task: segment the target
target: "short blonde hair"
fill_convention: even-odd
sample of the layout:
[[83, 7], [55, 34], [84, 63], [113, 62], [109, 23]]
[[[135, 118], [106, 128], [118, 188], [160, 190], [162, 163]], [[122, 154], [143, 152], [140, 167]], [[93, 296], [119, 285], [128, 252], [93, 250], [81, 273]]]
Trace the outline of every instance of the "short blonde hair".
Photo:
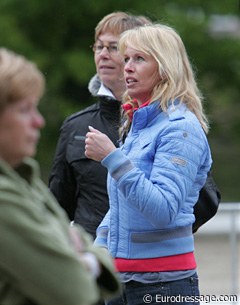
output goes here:
[[[130, 47], [147, 54], [153, 56], [158, 64], [159, 70], [159, 74], [162, 80], [156, 85], [152, 93], [151, 102], [159, 99], [161, 108], [165, 111], [168, 107], [169, 103], [173, 103], [176, 98], [182, 103], [185, 103], [190, 110], [196, 115], [206, 133], [208, 132], [208, 121], [204, 113], [202, 105], [202, 96], [197, 86], [192, 68], [188, 58], [186, 50], [180, 37], [175, 30], [168, 26], [160, 24], [153, 24], [136, 28], [125, 32], [121, 35], [119, 43], [119, 51], [123, 56], [126, 47]], [[126, 92], [124, 96], [124, 102], [129, 101], [130, 99]]]
[[2, 111], [8, 104], [16, 102], [19, 100], [29, 96], [33, 96], [39, 98], [43, 95], [45, 88], [45, 79], [43, 75], [36, 66], [35, 64], [29, 61], [24, 57], [13, 52], [5, 48], [0, 48], [0, 111]]
[[152, 23], [151, 20], [146, 17], [141, 15], [137, 15], [137, 16], [129, 14], [125, 12], [117, 11], [119, 12], [114, 12], [107, 15], [101, 20], [100, 20], [95, 29], [95, 42], [99, 37], [102, 33], [104, 33], [109, 32], [115, 35], [119, 35], [125, 31], [139, 26]]

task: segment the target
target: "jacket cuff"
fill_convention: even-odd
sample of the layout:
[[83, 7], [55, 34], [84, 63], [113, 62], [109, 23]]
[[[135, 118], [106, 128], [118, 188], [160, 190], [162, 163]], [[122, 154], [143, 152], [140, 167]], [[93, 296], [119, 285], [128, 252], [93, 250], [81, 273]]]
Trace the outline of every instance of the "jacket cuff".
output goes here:
[[97, 229], [97, 236], [95, 240], [94, 241], [94, 246], [103, 247], [103, 248], [107, 248], [107, 244], [108, 228], [106, 227], [102, 227]]
[[101, 161], [101, 164], [107, 168], [109, 173], [113, 178], [117, 180], [120, 178], [126, 173], [133, 169], [134, 167], [130, 160], [127, 157], [120, 149], [116, 149], [107, 156]]

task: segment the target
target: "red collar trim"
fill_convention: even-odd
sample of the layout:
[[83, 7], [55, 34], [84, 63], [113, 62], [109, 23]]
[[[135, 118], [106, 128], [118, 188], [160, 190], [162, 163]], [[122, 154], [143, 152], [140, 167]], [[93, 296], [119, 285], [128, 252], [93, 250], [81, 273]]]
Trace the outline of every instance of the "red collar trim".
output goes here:
[[130, 121], [132, 121], [133, 115], [134, 112], [140, 108], [143, 108], [149, 105], [150, 101], [151, 100], [149, 100], [141, 105], [139, 107], [138, 104], [136, 98], [135, 100], [134, 98], [132, 103], [126, 103], [122, 105], [122, 107], [129, 117], [130, 119]]

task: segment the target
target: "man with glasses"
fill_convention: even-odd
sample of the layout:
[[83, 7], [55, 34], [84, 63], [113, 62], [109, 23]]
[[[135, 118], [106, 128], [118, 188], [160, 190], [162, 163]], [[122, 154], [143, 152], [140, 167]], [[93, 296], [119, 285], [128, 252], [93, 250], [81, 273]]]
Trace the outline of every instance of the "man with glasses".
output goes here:
[[62, 125], [59, 139], [50, 175], [49, 186], [59, 203], [66, 211], [70, 220], [80, 224], [95, 238], [96, 234], [96, 229], [106, 213], [109, 207], [106, 185], [107, 172], [105, 167], [98, 163], [85, 157], [85, 136], [89, 129], [88, 126], [92, 126], [97, 129], [106, 134], [117, 147], [118, 140], [118, 132], [120, 116], [120, 110], [122, 95], [125, 90], [125, 85], [123, 77], [123, 60], [119, 54], [117, 46], [120, 34], [126, 30], [142, 25], [151, 23], [150, 20], [142, 16], [136, 16], [130, 15], [124, 12], [114, 12], [104, 17], [97, 25], [95, 29], [95, 42], [92, 48], [94, 52], [94, 58], [97, 74], [89, 81], [89, 91], [97, 99], [96, 103], [85, 109], [68, 117]]

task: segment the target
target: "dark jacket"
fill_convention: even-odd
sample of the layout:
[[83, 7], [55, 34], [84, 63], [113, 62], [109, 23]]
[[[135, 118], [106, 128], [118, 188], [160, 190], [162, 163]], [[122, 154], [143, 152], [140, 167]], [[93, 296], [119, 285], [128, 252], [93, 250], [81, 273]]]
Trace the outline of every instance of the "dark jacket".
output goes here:
[[[88, 131], [88, 126], [90, 125], [108, 135], [115, 145], [118, 146], [118, 132], [120, 112], [120, 102], [105, 96], [98, 96], [98, 102], [83, 110], [68, 117], [63, 123], [50, 175], [49, 186], [59, 203], [66, 211], [70, 219], [80, 224], [95, 238], [96, 229], [109, 208], [107, 191], [106, 187], [107, 171], [100, 163], [86, 158], [85, 153], [85, 136]], [[99, 77], [94, 77], [89, 84], [89, 90], [93, 96], [96, 96], [100, 85]]]

